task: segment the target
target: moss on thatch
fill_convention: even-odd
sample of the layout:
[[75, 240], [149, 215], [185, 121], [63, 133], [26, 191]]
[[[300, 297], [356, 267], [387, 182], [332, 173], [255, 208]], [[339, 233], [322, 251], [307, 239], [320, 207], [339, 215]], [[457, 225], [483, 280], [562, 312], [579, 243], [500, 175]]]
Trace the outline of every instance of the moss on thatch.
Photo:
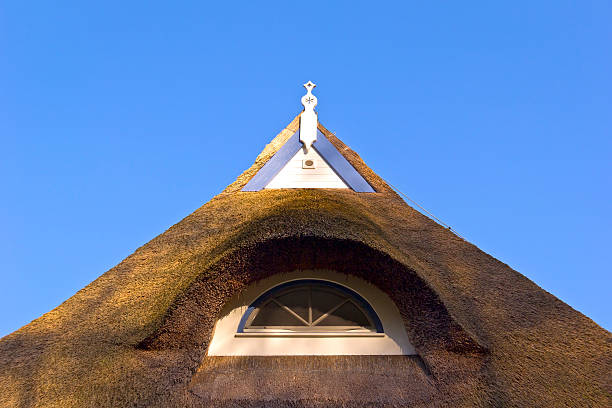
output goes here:
[[[611, 406], [612, 336], [598, 325], [502, 263], [410, 208], [344, 144], [323, 128], [319, 128], [378, 192], [358, 193], [346, 190], [266, 190], [258, 192], [239, 191], [297, 128], [297, 117], [262, 153], [251, 168], [215, 198], [147, 244], [52, 311], [0, 340], [0, 406], [90, 407], [153, 406], [359, 406], [349, 390], [370, 386], [387, 393], [363, 402], [364, 406], [602, 406]], [[380, 287], [396, 302], [420, 359], [405, 359], [318, 357], [314, 359], [214, 359], [205, 355], [214, 324], [226, 300], [257, 279], [290, 269], [325, 267], [362, 277]], [[318, 373], [307, 388], [331, 378], [326, 392], [308, 397], [275, 371], [300, 375], [299, 363]], [[229, 377], [257, 384], [256, 375], [271, 379], [267, 385], [272, 395], [262, 399], [260, 389], [242, 386], [241, 398], [228, 391], [225, 395], [211, 382]], [[336, 378], [353, 378], [344, 389]], [[391, 373], [385, 383], [384, 366]], [[373, 373], [369, 381], [363, 370]]]

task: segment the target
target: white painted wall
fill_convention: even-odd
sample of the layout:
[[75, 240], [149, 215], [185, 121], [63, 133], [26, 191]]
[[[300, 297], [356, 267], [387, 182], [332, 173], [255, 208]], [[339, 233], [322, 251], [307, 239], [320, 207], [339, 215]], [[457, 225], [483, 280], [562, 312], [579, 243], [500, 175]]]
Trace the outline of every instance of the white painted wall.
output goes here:
[[[306, 154], [303, 147], [298, 152], [269, 183], [265, 188], [268, 189], [291, 188], [349, 188], [344, 182], [312, 146]], [[304, 160], [313, 160], [315, 164], [315, 168], [303, 168], [303, 164]]]
[[[399, 311], [391, 299], [383, 292], [374, 286], [359, 278], [327, 270], [304, 270], [270, 277], [250, 286], [240, 294], [232, 298], [225, 306], [215, 327], [212, 340], [207, 355], [226, 356], [250, 355], [261, 356], [298, 355], [414, 355], [416, 351], [409, 341]], [[307, 334], [291, 335], [236, 333], [240, 320], [250, 304], [261, 295], [270, 289], [282, 283], [298, 279], [320, 279], [330, 281], [347, 287], [361, 295], [372, 307], [379, 317], [383, 326], [384, 334], [370, 333], [343, 335], [317, 333], [313, 335]]]

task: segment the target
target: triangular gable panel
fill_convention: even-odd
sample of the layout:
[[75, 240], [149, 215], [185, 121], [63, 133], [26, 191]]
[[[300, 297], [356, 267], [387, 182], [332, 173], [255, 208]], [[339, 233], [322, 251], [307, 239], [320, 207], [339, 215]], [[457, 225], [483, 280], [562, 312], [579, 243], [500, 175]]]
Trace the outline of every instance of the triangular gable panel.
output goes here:
[[[345, 185], [357, 192], [376, 192], [370, 185], [324, 135], [317, 129], [317, 139], [313, 144], [314, 149]], [[300, 141], [298, 130], [257, 173], [247, 184], [241, 191], [259, 191], [267, 187], [285, 167], [302, 149], [303, 145]], [[273, 187], [276, 188], [314, 188], [312, 187]], [[324, 187], [327, 188], [345, 188], [343, 187]]]
[[304, 148], [299, 149], [292, 159], [289, 160], [278, 174], [267, 184], [266, 189], [292, 188], [349, 188], [346, 184], [313, 147], [306, 153]]

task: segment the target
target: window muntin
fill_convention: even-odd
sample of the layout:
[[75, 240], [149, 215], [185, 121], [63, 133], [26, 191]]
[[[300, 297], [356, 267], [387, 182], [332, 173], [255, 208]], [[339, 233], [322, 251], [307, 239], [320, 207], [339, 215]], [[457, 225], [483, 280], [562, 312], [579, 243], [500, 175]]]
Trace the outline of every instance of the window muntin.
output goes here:
[[238, 333], [289, 333], [293, 332], [308, 333], [361, 333], [382, 333], [383, 329], [380, 320], [370, 305], [361, 296], [349, 289], [336, 283], [320, 280], [299, 280], [285, 283], [270, 290], [261, 296], [251, 305], [243, 316], [238, 329]]

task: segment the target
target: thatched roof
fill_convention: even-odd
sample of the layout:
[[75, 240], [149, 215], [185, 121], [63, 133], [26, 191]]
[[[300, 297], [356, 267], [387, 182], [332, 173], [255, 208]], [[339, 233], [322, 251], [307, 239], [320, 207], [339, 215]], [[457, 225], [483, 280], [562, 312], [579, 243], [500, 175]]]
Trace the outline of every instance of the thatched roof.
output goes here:
[[[545, 407], [612, 406], [612, 335], [517, 272], [409, 207], [352, 151], [322, 126], [321, 131], [378, 192], [358, 193], [348, 190], [265, 190], [257, 192], [239, 191], [297, 128], [297, 117], [265, 149], [252, 166], [215, 198], [147, 244], [52, 311], [0, 340], [0, 406], [23, 407], [224, 406], [490, 406]], [[373, 357], [359, 356], [317, 357], [206, 357], [206, 350], [216, 320], [225, 302], [250, 283], [269, 275], [301, 268], [327, 268], [362, 277], [387, 292], [398, 307], [418, 356]]]

